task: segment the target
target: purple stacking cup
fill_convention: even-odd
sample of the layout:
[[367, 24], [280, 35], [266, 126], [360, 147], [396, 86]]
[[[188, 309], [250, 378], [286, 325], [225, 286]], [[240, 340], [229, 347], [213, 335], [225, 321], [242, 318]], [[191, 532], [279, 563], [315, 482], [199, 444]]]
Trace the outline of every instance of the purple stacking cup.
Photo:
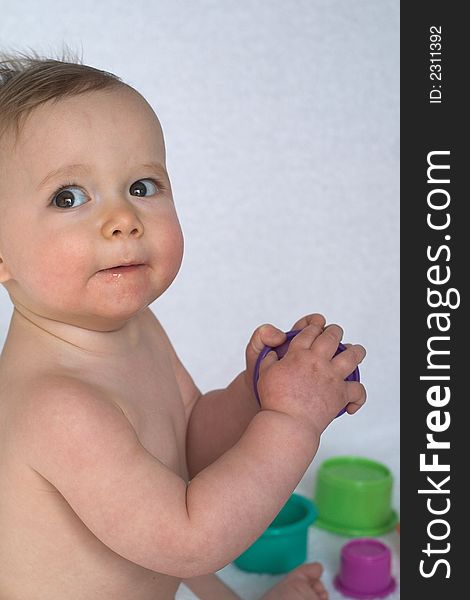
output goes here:
[[[257, 385], [259, 374], [261, 361], [265, 358], [270, 351], [274, 350], [280, 360], [286, 353], [291, 341], [301, 330], [292, 330], [287, 332], [286, 333], [287, 338], [284, 343], [276, 347], [265, 346], [259, 355], [255, 366], [253, 380], [255, 395], [258, 402], [261, 405], [260, 399], [258, 394]], [[346, 379], [346, 381], [360, 381], [359, 369], [357, 367]], [[336, 352], [335, 351], [335, 356], [342, 351], [346, 350], [346, 346], [340, 343]], [[344, 407], [338, 414], [337, 417], [338, 417], [347, 411]]]
[[391, 574], [391, 551], [386, 545], [376, 539], [366, 538], [360, 538], [347, 543], [341, 548], [341, 561], [339, 574], [335, 577], [334, 584], [335, 588], [345, 596], [362, 600], [384, 598], [395, 590], [397, 584]]

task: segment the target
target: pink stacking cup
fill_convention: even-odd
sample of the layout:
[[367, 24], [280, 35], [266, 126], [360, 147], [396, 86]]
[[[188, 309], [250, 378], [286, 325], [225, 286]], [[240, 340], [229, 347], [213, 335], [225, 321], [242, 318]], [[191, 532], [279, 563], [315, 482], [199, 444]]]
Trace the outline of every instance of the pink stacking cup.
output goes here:
[[391, 553], [389, 548], [380, 541], [369, 538], [359, 538], [344, 545], [341, 551], [341, 557], [340, 572], [336, 577], [334, 581], [335, 588], [345, 596], [363, 600], [379, 598], [383, 598], [393, 592], [397, 585], [391, 574]]

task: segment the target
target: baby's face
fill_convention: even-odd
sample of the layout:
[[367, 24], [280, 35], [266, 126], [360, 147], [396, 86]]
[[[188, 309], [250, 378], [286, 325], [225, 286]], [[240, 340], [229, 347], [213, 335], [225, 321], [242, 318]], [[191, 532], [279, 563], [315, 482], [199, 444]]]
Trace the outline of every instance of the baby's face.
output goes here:
[[[126, 87], [83, 94], [41, 105], [30, 114], [13, 150], [13, 138], [2, 140], [0, 151], [0, 277], [15, 304], [21, 304], [38, 314], [61, 321], [104, 329], [116, 322], [124, 321], [153, 301], [171, 284], [180, 267], [183, 253], [183, 238], [174, 206], [165, 163], [165, 148], [160, 125], [152, 109], [140, 95]], [[130, 261], [144, 263], [144, 267], [115, 274], [98, 272]], [[77, 164], [61, 174], [51, 175], [56, 169]]]

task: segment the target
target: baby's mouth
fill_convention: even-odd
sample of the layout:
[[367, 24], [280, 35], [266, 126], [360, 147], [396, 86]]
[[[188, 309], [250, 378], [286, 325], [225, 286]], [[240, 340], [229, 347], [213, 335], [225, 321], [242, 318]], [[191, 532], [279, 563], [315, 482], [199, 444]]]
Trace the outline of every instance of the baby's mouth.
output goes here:
[[112, 273], [121, 274], [133, 272], [141, 269], [146, 266], [144, 263], [131, 263], [126, 265], [119, 265], [104, 269], [97, 272], [100, 273]]

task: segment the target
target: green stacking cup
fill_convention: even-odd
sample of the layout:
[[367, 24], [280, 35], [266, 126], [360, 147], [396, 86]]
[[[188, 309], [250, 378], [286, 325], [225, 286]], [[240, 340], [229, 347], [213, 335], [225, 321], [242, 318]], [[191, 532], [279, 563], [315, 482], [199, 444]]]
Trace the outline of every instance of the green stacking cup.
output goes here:
[[268, 528], [249, 548], [234, 561], [235, 565], [244, 571], [271, 574], [279, 574], [288, 572], [306, 561], [307, 555], [307, 549], [308, 527], [315, 521], [317, 514], [317, 509], [311, 500], [300, 495], [294, 493]]
[[318, 470], [315, 491], [315, 502], [318, 508], [317, 526], [337, 534], [354, 537], [371, 537], [381, 535], [394, 528], [397, 522], [397, 515], [391, 508], [391, 496], [393, 481], [391, 473], [385, 465], [365, 458], [350, 456], [332, 458], [324, 461]]

